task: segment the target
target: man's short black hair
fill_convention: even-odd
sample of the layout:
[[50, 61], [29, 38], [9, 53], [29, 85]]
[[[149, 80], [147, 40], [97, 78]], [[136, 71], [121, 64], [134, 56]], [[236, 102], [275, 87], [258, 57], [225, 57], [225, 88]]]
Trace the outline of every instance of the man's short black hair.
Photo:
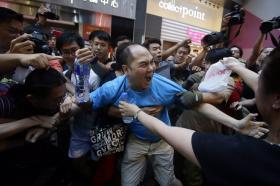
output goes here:
[[43, 69], [36, 69], [33, 71], [27, 76], [24, 84], [25, 94], [26, 95], [30, 94], [35, 97], [41, 99], [47, 98], [50, 94], [53, 88], [60, 86], [66, 83], [66, 79], [56, 70], [52, 68], [47, 69], [49, 70]]
[[243, 55], [243, 49], [240, 47], [236, 45], [234, 45], [230, 47], [230, 49], [235, 47], [236, 49], [237, 47], [240, 53], [240, 59]]
[[56, 47], [61, 53], [62, 46], [66, 44], [71, 44], [72, 42], [76, 42], [79, 46], [80, 48], [84, 48], [85, 44], [83, 39], [78, 33], [74, 32], [65, 32], [59, 37], [58, 38], [56, 42]]
[[155, 38], [152, 38], [148, 39], [142, 44], [145, 48], [149, 50], [150, 45], [155, 43], [160, 45], [161, 47], [161, 41], [159, 39]]
[[176, 52], [181, 48], [182, 48], [182, 47], [187, 49], [189, 54], [191, 51], [191, 49], [189, 45], [185, 45], [180, 47], [179, 47]]
[[133, 56], [130, 50], [129, 46], [136, 45], [138, 44], [128, 43], [122, 43], [118, 48], [116, 52], [116, 63], [120, 65], [119, 66], [125, 65], [129, 65], [129, 64], [133, 58]]
[[111, 36], [106, 32], [102, 30], [99, 30], [91, 32], [89, 36], [89, 40], [94, 40], [95, 36], [96, 37], [101, 40], [105, 41], [109, 43], [110, 46], [111, 42]]
[[13, 20], [14, 20], [18, 21], [22, 23], [23, 21], [23, 15], [12, 10], [8, 8], [2, 7], [0, 7], [0, 17], [1, 23], [8, 23], [12, 21]]
[[228, 48], [214, 48], [216, 49], [212, 49], [209, 51], [208, 52], [205, 58], [206, 63], [208, 63], [213, 64], [217, 62], [225, 57], [231, 57], [233, 55], [230, 49]]
[[122, 36], [118, 36], [115, 41], [114, 46], [116, 47], [118, 42], [120, 41], [127, 40], [131, 41], [131, 40], [128, 36], [124, 35], [120, 35]]

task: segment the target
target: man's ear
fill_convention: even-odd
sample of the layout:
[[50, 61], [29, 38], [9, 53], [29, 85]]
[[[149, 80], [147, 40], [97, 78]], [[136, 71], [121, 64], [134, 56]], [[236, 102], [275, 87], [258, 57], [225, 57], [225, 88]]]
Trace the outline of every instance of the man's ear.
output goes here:
[[280, 110], [280, 95], [277, 95], [274, 100], [273, 105], [272, 103], [272, 108], [275, 110]]
[[122, 65], [122, 68], [125, 74], [127, 74], [128, 70], [128, 66], [126, 65]]

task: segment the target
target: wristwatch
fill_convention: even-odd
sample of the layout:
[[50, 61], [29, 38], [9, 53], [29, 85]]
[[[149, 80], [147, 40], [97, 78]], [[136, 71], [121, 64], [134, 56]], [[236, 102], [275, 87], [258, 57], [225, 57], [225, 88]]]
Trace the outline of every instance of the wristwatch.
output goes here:
[[134, 118], [134, 120], [138, 120], [138, 116], [139, 112], [143, 111], [140, 109], [135, 113]]

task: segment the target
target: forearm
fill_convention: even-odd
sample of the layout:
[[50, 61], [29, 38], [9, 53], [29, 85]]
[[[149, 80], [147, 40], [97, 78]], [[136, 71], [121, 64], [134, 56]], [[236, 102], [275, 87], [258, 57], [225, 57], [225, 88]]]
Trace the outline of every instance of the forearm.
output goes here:
[[185, 61], [186, 62], [184, 62], [180, 64], [174, 64], [175, 69], [186, 69], [188, 67], [189, 63]]
[[256, 101], [255, 103], [255, 98], [251, 99], [247, 99], [240, 101], [240, 103], [242, 106], [249, 107], [255, 105]]
[[106, 74], [107, 74], [109, 70], [107, 69], [105, 65], [99, 62], [95, 62], [94, 64], [93, 62], [93, 67], [94, 71], [98, 76], [101, 80]]
[[237, 65], [234, 66], [230, 68], [233, 72], [237, 73], [250, 88], [255, 92], [256, 92], [258, 83], [258, 76], [260, 76], [256, 73], [241, 66]]
[[196, 110], [204, 115], [210, 119], [214, 120], [229, 127], [235, 129], [233, 130], [238, 130], [238, 120], [235, 119], [227, 115], [212, 105], [205, 103], [196, 107], [195, 110]]
[[10, 72], [16, 68], [16, 67], [20, 65], [20, 59], [21, 54], [0, 54], [0, 74], [2, 74]]
[[180, 47], [179, 43], [178, 43], [173, 46], [162, 52], [162, 60], [164, 60], [170, 56]]
[[254, 46], [253, 49], [251, 56], [249, 58], [246, 63], [246, 66], [249, 67], [255, 64], [259, 55], [260, 55], [260, 52], [263, 47], [263, 43], [264, 37], [265, 35], [261, 33], [262, 34], [258, 37], [257, 41]]
[[34, 121], [33, 120], [29, 118], [24, 118], [26, 119], [23, 119], [7, 123], [3, 124], [0, 124], [0, 139], [2, 139], [6, 138], [23, 131], [26, 129], [39, 125], [39, 123]]
[[161, 137], [162, 138], [169, 144], [177, 150], [185, 157], [189, 159], [191, 161], [198, 166], [200, 166], [197, 160], [193, 151], [192, 144], [192, 136], [194, 132], [193, 130], [185, 129], [177, 127], [172, 127], [168, 126], [164, 123], [156, 118], [149, 115], [142, 111], [138, 113], [138, 120], [146, 127], [155, 134]]
[[203, 101], [203, 103], [207, 103], [215, 105], [220, 104], [224, 101], [225, 101], [224, 95], [223, 97], [221, 94], [215, 93], [202, 93]]
[[204, 59], [207, 53], [207, 49], [205, 47], [192, 62], [190, 65], [191, 67], [194, 66], [201, 66]]

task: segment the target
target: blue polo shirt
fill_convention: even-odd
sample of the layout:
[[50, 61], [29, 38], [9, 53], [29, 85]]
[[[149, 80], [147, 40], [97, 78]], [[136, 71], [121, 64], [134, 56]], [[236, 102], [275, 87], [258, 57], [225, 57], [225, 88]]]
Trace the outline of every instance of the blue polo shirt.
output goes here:
[[[105, 106], [115, 104], [113, 105], [118, 106], [121, 93], [123, 92], [127, 92], [129, 97], [133, 97], [137, 106], [141, 108], [142, 107], [156, 106], [163, 105], [164, 107], [160, 114], [156, 117], [168, 125], [171, 125], [168, 113], [167, 106], [173, 103], [177, 93], [187, 91], [181, 87], [181, 86], [166, 78], [158, 74], [154, 74], [151, 83], [149, 87], [143, 91], [136, 91], [130, 88], [128, 81], [126, 76], [121, 76], [113, 80], [106, 83], [101, 87], [97, 89], [90, 94], [90, 97], [93, 102], [93, 109], [95, 110]], [[160, 138], [152, 134], [143, 124], [138, 121], [133, 121], [130, 125], [129, 123], [130, 131], [138, 138], [147, 141], [154, 142], [159, 140]]]

